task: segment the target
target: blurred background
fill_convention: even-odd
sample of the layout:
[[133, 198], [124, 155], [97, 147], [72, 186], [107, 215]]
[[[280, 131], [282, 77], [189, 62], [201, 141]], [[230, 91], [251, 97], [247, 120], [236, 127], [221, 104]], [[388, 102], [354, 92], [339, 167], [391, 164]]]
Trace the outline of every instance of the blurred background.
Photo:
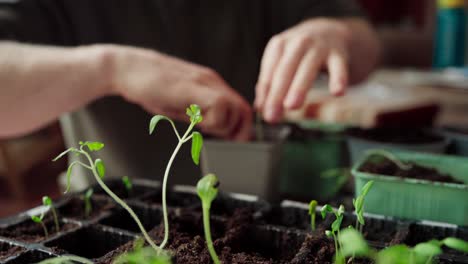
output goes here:
[[[288, 113], [288, 119], [292, 122], [302, 122], [306, 120], [317, 120], [333, 124], [340, 123], [353, 127], [370, 128], [395, 123], [423, 126], [452, 127], [462, 127], [468, 123], [468, 68], [463, 68], [467, 60], [461, 65], [448, 65], [438, 64], [435, 60], [437, 49], [435, 45], [437, 41], [435, 35], [438, 27], [436, 19], [438, 10], [436, 0], [357, 0], [378, 32], [385, 49], [382, 65], [366, 82], [358, 85], [346, 97], [332, 98], [327, 91], [325, 78], [310, 92], [307, 105], [299, 111]], [[54, 197], [60, 195], [57, 179], [50, 175], [58, 175], [66, 169], [66, 160], [54, 163], [50, 160], [65, 147], [59, 124], [55, 123], [45, 129], [24, 137], [0, 141], [0, 217], [12, 214], [36, 205], [44, 193]], [[363, 104], [367, 106], [364, 111]]]

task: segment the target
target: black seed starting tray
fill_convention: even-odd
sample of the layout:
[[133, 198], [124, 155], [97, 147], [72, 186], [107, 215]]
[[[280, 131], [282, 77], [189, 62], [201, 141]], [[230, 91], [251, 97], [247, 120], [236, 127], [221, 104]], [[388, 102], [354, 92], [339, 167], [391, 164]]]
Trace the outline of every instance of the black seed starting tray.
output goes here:
[[[289, 201], [284, 201], [279, 205], [271, 205], [250, 195], [220, 193], [213, 203], [211, 213], [211, 226], [215, 249], [224, 263], [279, 263], [331, 263], [334, 253], [333, 242], [324, 235], [324, 230], [334, 220], [330, 217], [323, 219], [317, 213], [317, 227], [315, 231], [311, 230], [307, 204]], [[53, 221], [49, 215], [44, 220], [51, 233], [46, 239], [43, 234], [41, 226], [31, 221], [29, 216], [39, 214], [44, 207], [35, 208], [11, 218], [0, 220], [0, 263], [36, 263], [55, 256], [74, 255], [90, 259], [96, 263], [111, 263], [114, 258], [133, 248], [133, 241], [141, 234], [136, 224], [127, 212], [109, 198], [97, 186], [92, 201], [94, 212], [87, 218], [84, 214], [83, 193], [68, 195], [55, 202], [61, 223], [61, 232], [53, 233]], [[212, 263], [205, 244], [200, 202], [193, 187], [183, 186], [175, 186], [168, 191], [170, 238], [167, 248], [173, 253], [173, 263]], [[367, 215], [363, 232], [370, 245], [379, 248], [402, 243], [412, 246], [420, 242], [454, 236], [468, 241], [468, 228], [423, 221], [406, 221], [374, 215]], [[118, 181], [112, 181], [107, 184], [126, 201], [139, 217], [152, 238], [159, 244], [163, 235], [160, 185], [149, 181], [134, 181], [134, 192], [128, 194]], [[436, 259], [441, 263], [468, 263], [468, 255], [461, 253], [447, 250]], [[342, 227], [354, 225], [356, 219], [354, 215], [346, 212]], [[357, 260], [353, 263], [369, 263]]]

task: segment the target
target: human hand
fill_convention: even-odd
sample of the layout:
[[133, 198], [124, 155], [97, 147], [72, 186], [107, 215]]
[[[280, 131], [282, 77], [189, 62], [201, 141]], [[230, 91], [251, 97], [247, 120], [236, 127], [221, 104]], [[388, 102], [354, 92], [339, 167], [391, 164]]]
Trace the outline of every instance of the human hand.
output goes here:
[[185, 112], [186, 107], [191, 104], [198, 104], [203, 111], [204, 121], [200, 123], [200, 128], [206, 132], [223, 138], [239, 140], [246, 140], [250, 138], [252, 118], [252, 111], [248, 103], [238, 94], [214, 71], [208, 68], [149, 50], [116, 46], [107, 46], [102, 48], [109, 50], [109, 62], [111, 85], [111, 90], [129, 101], [137, 104], [153, 114], [162, 114], [183, 121], [187, 120]]
[[[352, 38], [355, 31], [364, 32], [366, 39], [371, 35], [365, 23], [354, 23], [359, 30], [352, 31], [354, 28], [343, 21], [332, 19], [310, 19], [273, 37], [267, 45], [262, 59], [260, 73], [256, 87], [255, 108], [262, 113], [265, 120], [272, 123], [280, 121], [285, 110], [296, 109], [302, 106], [308, 91], [322, 68], [327, 68], [329, 76], [329, 88], [331, 93], [335, 95], [342, 95], [345, 91], [350, 79], [349, 67], [351, 54], [351, 48], [354, 44]], [[373, 51], [371, 48], [368, 63], [374, 65]], [[372, 38], [369, 42], [372, 47], [377, 45]]]

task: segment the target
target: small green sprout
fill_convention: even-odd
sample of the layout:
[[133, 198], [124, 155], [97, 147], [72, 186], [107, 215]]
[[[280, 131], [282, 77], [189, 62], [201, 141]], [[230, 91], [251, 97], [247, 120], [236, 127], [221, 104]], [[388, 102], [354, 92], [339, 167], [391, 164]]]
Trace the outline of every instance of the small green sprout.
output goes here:
[[153, 134], [158, 123], [162, 120], [169, 121], [178, 140], [178, 143], [167, 164], [163, 179], [162, 192], [162, 202], [164, 229], [165, 231], [163, 240], [160, 245], [161, 249], [165, 247], [168, 241], [169, 235], [169, 223], [167, 209], [167, 203], [166, 199], [167, 185], [170, 170], [176, 156], [183, 144], [192, 139], [191, 155], [194, 163], [197, 165], [199, 164], [201, 150], [203, 145], [203, 136], [198, 132], [192, 131], [195, 126], [203, 120], [200, 107], [198, 105], [192, 104], [185, 110], [190, 120], [190, 124], [185, 133], [181, 137], [177, 130], [173, 121], [168, 117], [161, 115], [157, 115], [152, 118], [149, 125], [149, 133]]
[[413, 167], [411, 166], [413, 165], [405, 163], [397, 158], [392, 152], [382, 149], [378, 149], [374, 150], [369, 150], [365, 153], [367, 157], [374, 156], [380, 156], [387, 159], [391, 161], [398, 167], [402, 170], [409, 170]]
[[36, 215], [31, 216], [32, 221], [34, 221], [36, 223], [40, 224], [42, 226], [45, 238], [49, 238], [47, 237], [49, 236], [47, 228], [43, 221], [44, 215], [44, 213], [43, 212], [40, 216], [36, 216]]
[[86, 264], [94, 264], [94, 262], [88, 259], [76, 256], [59, 256], [61, 257], [56, 257], [44, 260], [38, 263], [39, 264], [73, 264], [77, 263]]
[[132, 251], [124, 253], [118, 256], [112, 263], [115, 264], [138, 264], [142, 263], [149, 264], [171, 264], [171, 258], [170, 254], [165, 251], [161, 251], [159, 254], [150, 247], [144, 247], [145, 239], [139, 236], [134, 242]]
[[130, 196], [131, 191], [132, 193], [133, 185], [131, 180], [128, 176], [124, 176], [123, 178], [122, 176], [122, 182], [128, 195]]
[[362, 234], [362, 229], [365, 224], [364, 213], [364, 206], [365, 198], [370, 190], [374, 183], [374, 181], [368, 181], [363, 187], [359, 196], [355, 199], [353, 199], [353, 205], [355, 209], [355, 213], [357, 218], [356, 221], [356, 227], [355, 225], [356, 230], [359, 230]]
[[54, 220], [56, 230], [57, 234], [60, 230], [60, 227], [56, 210], [54, 206], [53, 207], [53, 202], [51, 198], [47, 196], [45, 196], [41, 199], [43, 200], [43, 205], [49, 208], [52, 213]]
[[92, 208], [92, 200], [91, 200], [93, 193], [93, 189], [91, 188], [89, 189], [88, 189], [84, 195], [83, 199], [84, 201], [84, 210], [86, 218], [89, 218], [90, 214], [91, 216]]
[[[370, 247], [365, 240], [362, 234], [353, 228], [347, 228], [341, 232], [339, 239], [342, 248], [341, 251], [344, 257], [356, 256], [362, 258], [366, 258], [372, 260], [377, 264], [397, 264], [401, 263], [414, 264], [424, 264], [433, 263], [433, 258], [443, 252], [441, 247], [445, 246], [449, 248], [463, 252], [468, 253], [468, 242], [462, 240], [457, 238], [449, 237], [442, 240], [433, 240], [426, 242], [420, 243], [412, 248], [405, 245], [394, 245], [378, 251]], [[344, 262], [335, 262], [336, 264], [340, 264]]]
[[314, 231], [315, 231], [316, 227], [316, 212], [317, 202], [316, 200], [312, 200], [309, 204], [309, 214], [311, 218], [311, 230]]
[[153, 241], [146, 230], [138, 217], [131, 207], [130, 207], [120, 198], [102, 181], [105, 176], [105, 166], [102, 160], [100, 159], [93, 160], [91, 156], [87, 151], [93, 152], [101, 150], [104, 146], [104, 144], [99, 142], [91, 142], [88, 141], [84, 142], [79, 142], [80, 148], [75, 148], [73, 147], [66, 150], [57, 156], [53, 161], [55, 161], [63, 157], [68, 153], [73, 153], [79, 156], [84, 156], [88, 162], [88, 165], [80, 161], [75, 161], [70, 164], [67, 173], [67, 187], [65, 193], [70, 189], [70, 180], [72, 168], [76, 165], [79, 165], [91, 171], [95, 179], [103, 190], [120, 205], [127, 211], [137, 224], [146, 240], [154, 250], [155, 250], [159, 253], [161, 250]]
[[208, 174], [198, 181], [197, 186], [197, 193], [202, 203], [203, 217], [203, 221], [206, 241], [209, 252], [212, 259], [215, 264], [220, 264], [220, 261], [216, 252], [214, 248], [212, 239], [211, 235], [210, 222], [210, 211], [211, 205], [213, 201], [216, 197], [218, 193], [218, 189], [219, 183], [218, 178], [213, 174]]
[[343, 256], [340, 249], [339, 241], [341, 225], [344, 215], [345, 209], [343, 205], [340, 205], [338, 209], [336, 211], [331, 205], [327, 204], [322, 207], [321, 212], [322, 218], [324, 219], [328, 213], [332, 214], [336, 217], [335, 221], [331, 224], [331, 230], [326, 230], [325, 232], [326, 236], [331, 237], [333, 237], [334, 242], [335, 246], [335, 261], [339, 261], [343, 260]]

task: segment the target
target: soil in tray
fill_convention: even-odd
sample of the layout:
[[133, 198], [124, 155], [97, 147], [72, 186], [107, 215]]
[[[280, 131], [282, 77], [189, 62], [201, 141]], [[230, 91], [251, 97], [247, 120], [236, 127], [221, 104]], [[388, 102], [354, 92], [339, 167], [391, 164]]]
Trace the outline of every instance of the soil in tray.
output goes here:
[[113, 208], [114, 204], [110, 200], [105, 197], [101, 195], [94, 195], [91, 200], [92, 206], [92, 210], [90, 215], [88, 218], [85, 214], [85, 211], [83, 199], [80, 197], [74, 197], [70, 199], [67, 203], [58, 209], [59, 213], [64, 217], [69, 218], [80, 220], [91, 219], [99, 216], [102, 212], [107, 211]]
[[[230, 219], [212, 219], [211, 226], [215, 249], [223, 263], [282, 264], [291, 263], [295, 264], [316, 263], [324, 264], [332, 262], [334, 251], [334, 242], [323, 234], [311, 236], [304, 233], [293, 231], [287, 231], [273, 227], [255, 225], [252, 216], [240, 208]], [[202, 215], [189, 212], [181, 215], [171, 215], [169, 240], [167, 248], [173, 253], [173, 263], [193, 263], [208, 264], [212, 263], [208, 252], [203, 234]], [[133, 242], [130, 242], [99, 259], [96, 263], [104, 264], [111, 263], [114, 258], [133, 248]], [[150, 234], [158, 244], [163, 236], [163, 227], [159, 226], [151, 231]], [[358, 261], [354, 263], [367, 263]]]
[[[6, 237], [18, 241], [32, 243], [38, 242], [42, 241], [46, 239], [42, 226], [40, 224], [36, 223], [29, 219], [27, 219], [19, 223], [8, 227], [4, 229], [0, 229], [0, 236]], [[49, 234], [49, 238], [56, 234], [56, 230], [52, 215], [47, 215], [44, 220], [46, 226]], [[66, 223], [60, 222], [60, 232], [64, 232], [73, 228], [76, 227], [76, 224], [70, 223]]]
[[352, 136], [363, 139], [385, 143], [402, 144], [425, 144], [439, 142], [444, 139], [442, 137], [422, 130], [416, 129], [387, 128], [379, 128], [375, 129], [368, 130], [356, 129], [350, 129], [347, 133]]
[[393, 162], [386, 158], [382, 158], [378, 163], [369, 161], [364, 164], [360, 167], [359, 171], [389, 176], [427, 180], [435, 182], [455, 183], [460, 184], [464, 184], [464, 183], [448, 175], [441, 173], [435, 169], [421, 166], [410, 162], [411, 168], [407, 170], [404, 170], [400, 168]]
[[18, 246], [3, 242], [0, 242], [0, 261], [4, 260], [12, 256], [18, 255], [26, 249], [23, 248]]

